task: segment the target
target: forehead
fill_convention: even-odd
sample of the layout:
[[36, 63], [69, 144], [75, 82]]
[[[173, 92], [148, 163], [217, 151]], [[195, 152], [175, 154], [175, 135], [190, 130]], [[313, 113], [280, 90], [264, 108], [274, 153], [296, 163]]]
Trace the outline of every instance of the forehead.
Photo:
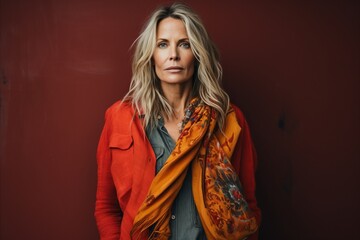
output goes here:
[[185, 26], [182, 20], [176, 19], [169, 17], [160, 21], [157, 27], [157, 38], [166, 38], [177, 37], [188, 38]]

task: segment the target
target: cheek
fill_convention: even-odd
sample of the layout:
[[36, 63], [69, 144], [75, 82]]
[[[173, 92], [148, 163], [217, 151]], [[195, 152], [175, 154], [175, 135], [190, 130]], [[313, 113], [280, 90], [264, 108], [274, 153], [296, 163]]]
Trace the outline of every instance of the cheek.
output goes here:
[[163, 53], [155, 52], [153, 55], [153, 61], [155, 66], [162, 66], [165, 60], [166, 60]]
[[188, 65], [189, 72], [190, 70], [193, 74], [195, 67], [195, 58], [192, 56], [190, 56], [187, 61], [188, 62], [187, 66]]
[[154, 66], [154, 71], [156, 76], [161, 79], [162, 78], [162, 74], [161, 67], [156, 64]]
[[188, 51], [190, 52], [186, 52], [188, 53], [184, 55], [184, 59], [187, 65], [187, 66], [191, 67], [189, 66], [194, 66], [195, 60], [195, 58], [191, 51]]
[[156, 75], [159, 76], [160, 73], [161, 75], [161, 71], [162, 67], [161, 69], [162, 64], [161, 59], [159, 55], [160, 54], [154, 54], [153, 57], [153, 63]]

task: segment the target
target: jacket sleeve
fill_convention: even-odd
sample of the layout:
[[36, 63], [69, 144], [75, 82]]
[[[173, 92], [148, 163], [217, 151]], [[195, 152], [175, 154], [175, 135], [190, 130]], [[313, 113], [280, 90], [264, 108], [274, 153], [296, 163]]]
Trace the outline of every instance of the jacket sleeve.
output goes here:
[[111, 154], [109, 146], [109, 136], [111, 132], [111, 111], [107, 110], [105, 117], [105, 124], [103, 129], [101, 135], [98, 146], [97, 153], [98, 172], [97, 173], [98, 177], [95, 210], [95, 217], [99, 232], [101, 240], [118, 240], [120, 233], [120, 226], [122, 218], [122, 213], [118, 201], [116, 191], [111, 172]]
[[[241, 129], [240, 135], [235, 149], [232, 158], [232, 163], [239, 176], [243, 189], [244, 194], [250, 209], [251, 209], [255, 216], [257, 221], [258, 225], [260, 225], [261, 219], [261, 212], [257, 205], [255, 193], [256, 184], [255, 181], [255, 173], [257, 166], [257, 157], [256, 153], [250, 133], [249, 127], [243, 114], [236, 106], [233, 106]], [[247, 240], [258, 240], [258, 229], [256, 232], [247, 238]]]

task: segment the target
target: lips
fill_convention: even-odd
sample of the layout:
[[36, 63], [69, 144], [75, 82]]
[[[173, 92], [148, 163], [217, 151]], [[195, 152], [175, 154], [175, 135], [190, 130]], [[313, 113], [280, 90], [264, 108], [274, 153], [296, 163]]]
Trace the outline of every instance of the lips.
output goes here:
[[170, 66], [172, 67], [165, 68], [165, 70], [169, 70], [169, 71], [173, 70], [174, 71], [178, 71], [183, 70], [183, 68], [178, 66]]

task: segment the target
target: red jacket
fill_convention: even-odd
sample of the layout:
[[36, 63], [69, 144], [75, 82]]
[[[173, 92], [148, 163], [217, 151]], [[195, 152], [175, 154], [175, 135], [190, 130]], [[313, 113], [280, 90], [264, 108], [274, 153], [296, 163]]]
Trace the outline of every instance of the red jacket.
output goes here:
[[[134, 111], [129, 104], [121, 104], [117, 102], [106, 111], [105, 124], [100, 139], [97, 152], [98, 172], [98, 181], [96, 199], [95, 216], [101, 240], [130, 240], [130, 231], [132, 228], [134, 218], [139, 208], [146, 197], [151, 183], [155, 175], [155, 170], [156, 158], [151, 145], [147, 138], [140, 119], [138, 115], [134, 115]], [[243, 191], [250, 208], [254, 212], [259, 224], [261, 217], [260, 209], [257, 206], [255, 195], [255, 171], [257, 163], [256, 158], [256, 154], [252, 142], [248, 126], [244, 117], [240, 110], [235, 106], [233, 106], [236, 112], [241, 130], [240, 136], [232, 158], [232, 163], [238, 174], [243, 187]], [[250, 240], [257, 240], [257, 232], [247, 239]]]

